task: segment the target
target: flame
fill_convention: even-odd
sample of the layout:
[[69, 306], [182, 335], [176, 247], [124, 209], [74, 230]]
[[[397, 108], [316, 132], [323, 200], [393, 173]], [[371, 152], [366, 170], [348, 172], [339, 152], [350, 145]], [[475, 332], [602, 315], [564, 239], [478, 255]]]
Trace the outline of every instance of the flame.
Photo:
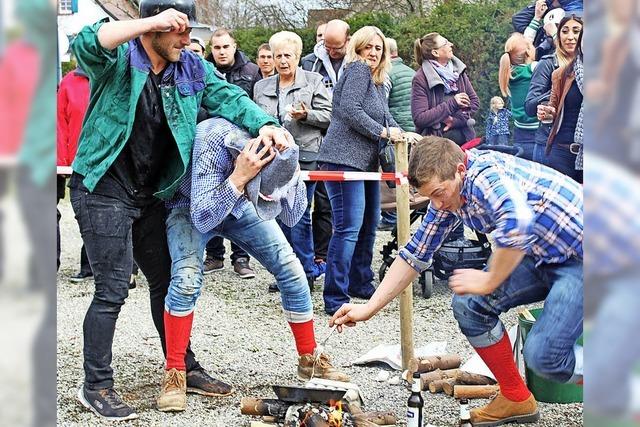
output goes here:
[[328, 421], [330, 427], [341, 427], [342, 425], [343, 418], [342, 401], [330, 400], [330, 412]]

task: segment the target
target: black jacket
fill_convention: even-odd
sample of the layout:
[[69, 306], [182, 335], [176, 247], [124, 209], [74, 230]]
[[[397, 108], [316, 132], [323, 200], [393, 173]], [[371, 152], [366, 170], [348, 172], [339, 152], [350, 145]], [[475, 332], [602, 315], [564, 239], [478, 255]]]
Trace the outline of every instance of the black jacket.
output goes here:
[[259, 68], [256, 64], [252, 63], [246, 55], [241, 51], [237, 50], [234, 57], [234, 63], [230, 68], [226, 69], [216, 65], [213, 57], [211, 53], [205, 58], [210, 62], [214, 64], [219, 72], [223, 75], [227, 82], [231, 83], [240, 87], [253, 99], [253, 89], [256, 82], [262, 78]]
[[[551, 91], [552, 82], [551, 77], [554, 70], [558, 68], [558, 62], [555, 54], [543, 56], [538, 63], [533, 73], [527, 96], [525, 100], [525, 111], [527, 115], [535, 117], [537, 114], [537, 105], [541, 103], [549, 100]], [[551, 125], [541, 123], [536, 133], [535, 139], [536, 143], [545, 145], [550, 131]]]

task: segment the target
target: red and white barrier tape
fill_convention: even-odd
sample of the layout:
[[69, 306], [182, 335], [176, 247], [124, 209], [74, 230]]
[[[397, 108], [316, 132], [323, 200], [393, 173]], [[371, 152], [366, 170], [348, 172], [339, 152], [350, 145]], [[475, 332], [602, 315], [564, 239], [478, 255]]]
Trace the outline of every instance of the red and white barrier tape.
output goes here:
[[[326, 171], [301, 171], [300, 173], [304, 181], [394, 181], [400, 184], [408, 184], [408, 180], [405, 174], [397, 172], [360, 172]], [[67, 166], [57, 166], [57, 174], [62, 175], [71, 175], [72, 171], [72, 168]]]

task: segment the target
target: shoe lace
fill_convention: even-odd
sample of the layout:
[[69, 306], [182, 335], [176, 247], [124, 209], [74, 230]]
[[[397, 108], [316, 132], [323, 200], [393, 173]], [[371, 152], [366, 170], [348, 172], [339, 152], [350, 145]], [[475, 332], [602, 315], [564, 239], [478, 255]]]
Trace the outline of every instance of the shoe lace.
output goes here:
[[312, 366], [312, 370], [310, 380], [314, 378], [317, 369], [319, 373], [326, 372], [331, 369], [333, 369], [329, 356], [323, 353], [321, 353], [316, 359], [315, 355]]
[[100, 391], [100, 395], [102, 396], [105, 401], [111, 408], [116, 409], [126, 406], [124, 402], [120, 397], [115, 391], [114, 389], [106, 389]]
[[179, 371], [175, 370], [171, 370], [168, 374], [165, 383], [165, 390], [176, 389], [180, 389], [182, 388], [183, 378], [179, 375]]

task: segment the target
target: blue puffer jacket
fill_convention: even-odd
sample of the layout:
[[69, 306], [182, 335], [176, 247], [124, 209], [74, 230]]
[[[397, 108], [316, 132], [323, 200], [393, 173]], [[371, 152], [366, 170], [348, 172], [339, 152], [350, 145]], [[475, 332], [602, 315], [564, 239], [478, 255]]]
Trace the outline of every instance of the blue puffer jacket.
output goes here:
[[[541, 103], [549, 100], [550, 96], [552, 83], [551, 76], [554, 70], [558, 68], [558, 63], [556, 54], [544, 56], [538, 63], [533, 73], [527, 96], [525, 100], [525, 111], [527, 115], [534, 117], [537, 115], [537, 105]], [[540, 123], [535, 138], [536, 144], [546, 145], [547, 140], [551, 129], [551, 125]]]

